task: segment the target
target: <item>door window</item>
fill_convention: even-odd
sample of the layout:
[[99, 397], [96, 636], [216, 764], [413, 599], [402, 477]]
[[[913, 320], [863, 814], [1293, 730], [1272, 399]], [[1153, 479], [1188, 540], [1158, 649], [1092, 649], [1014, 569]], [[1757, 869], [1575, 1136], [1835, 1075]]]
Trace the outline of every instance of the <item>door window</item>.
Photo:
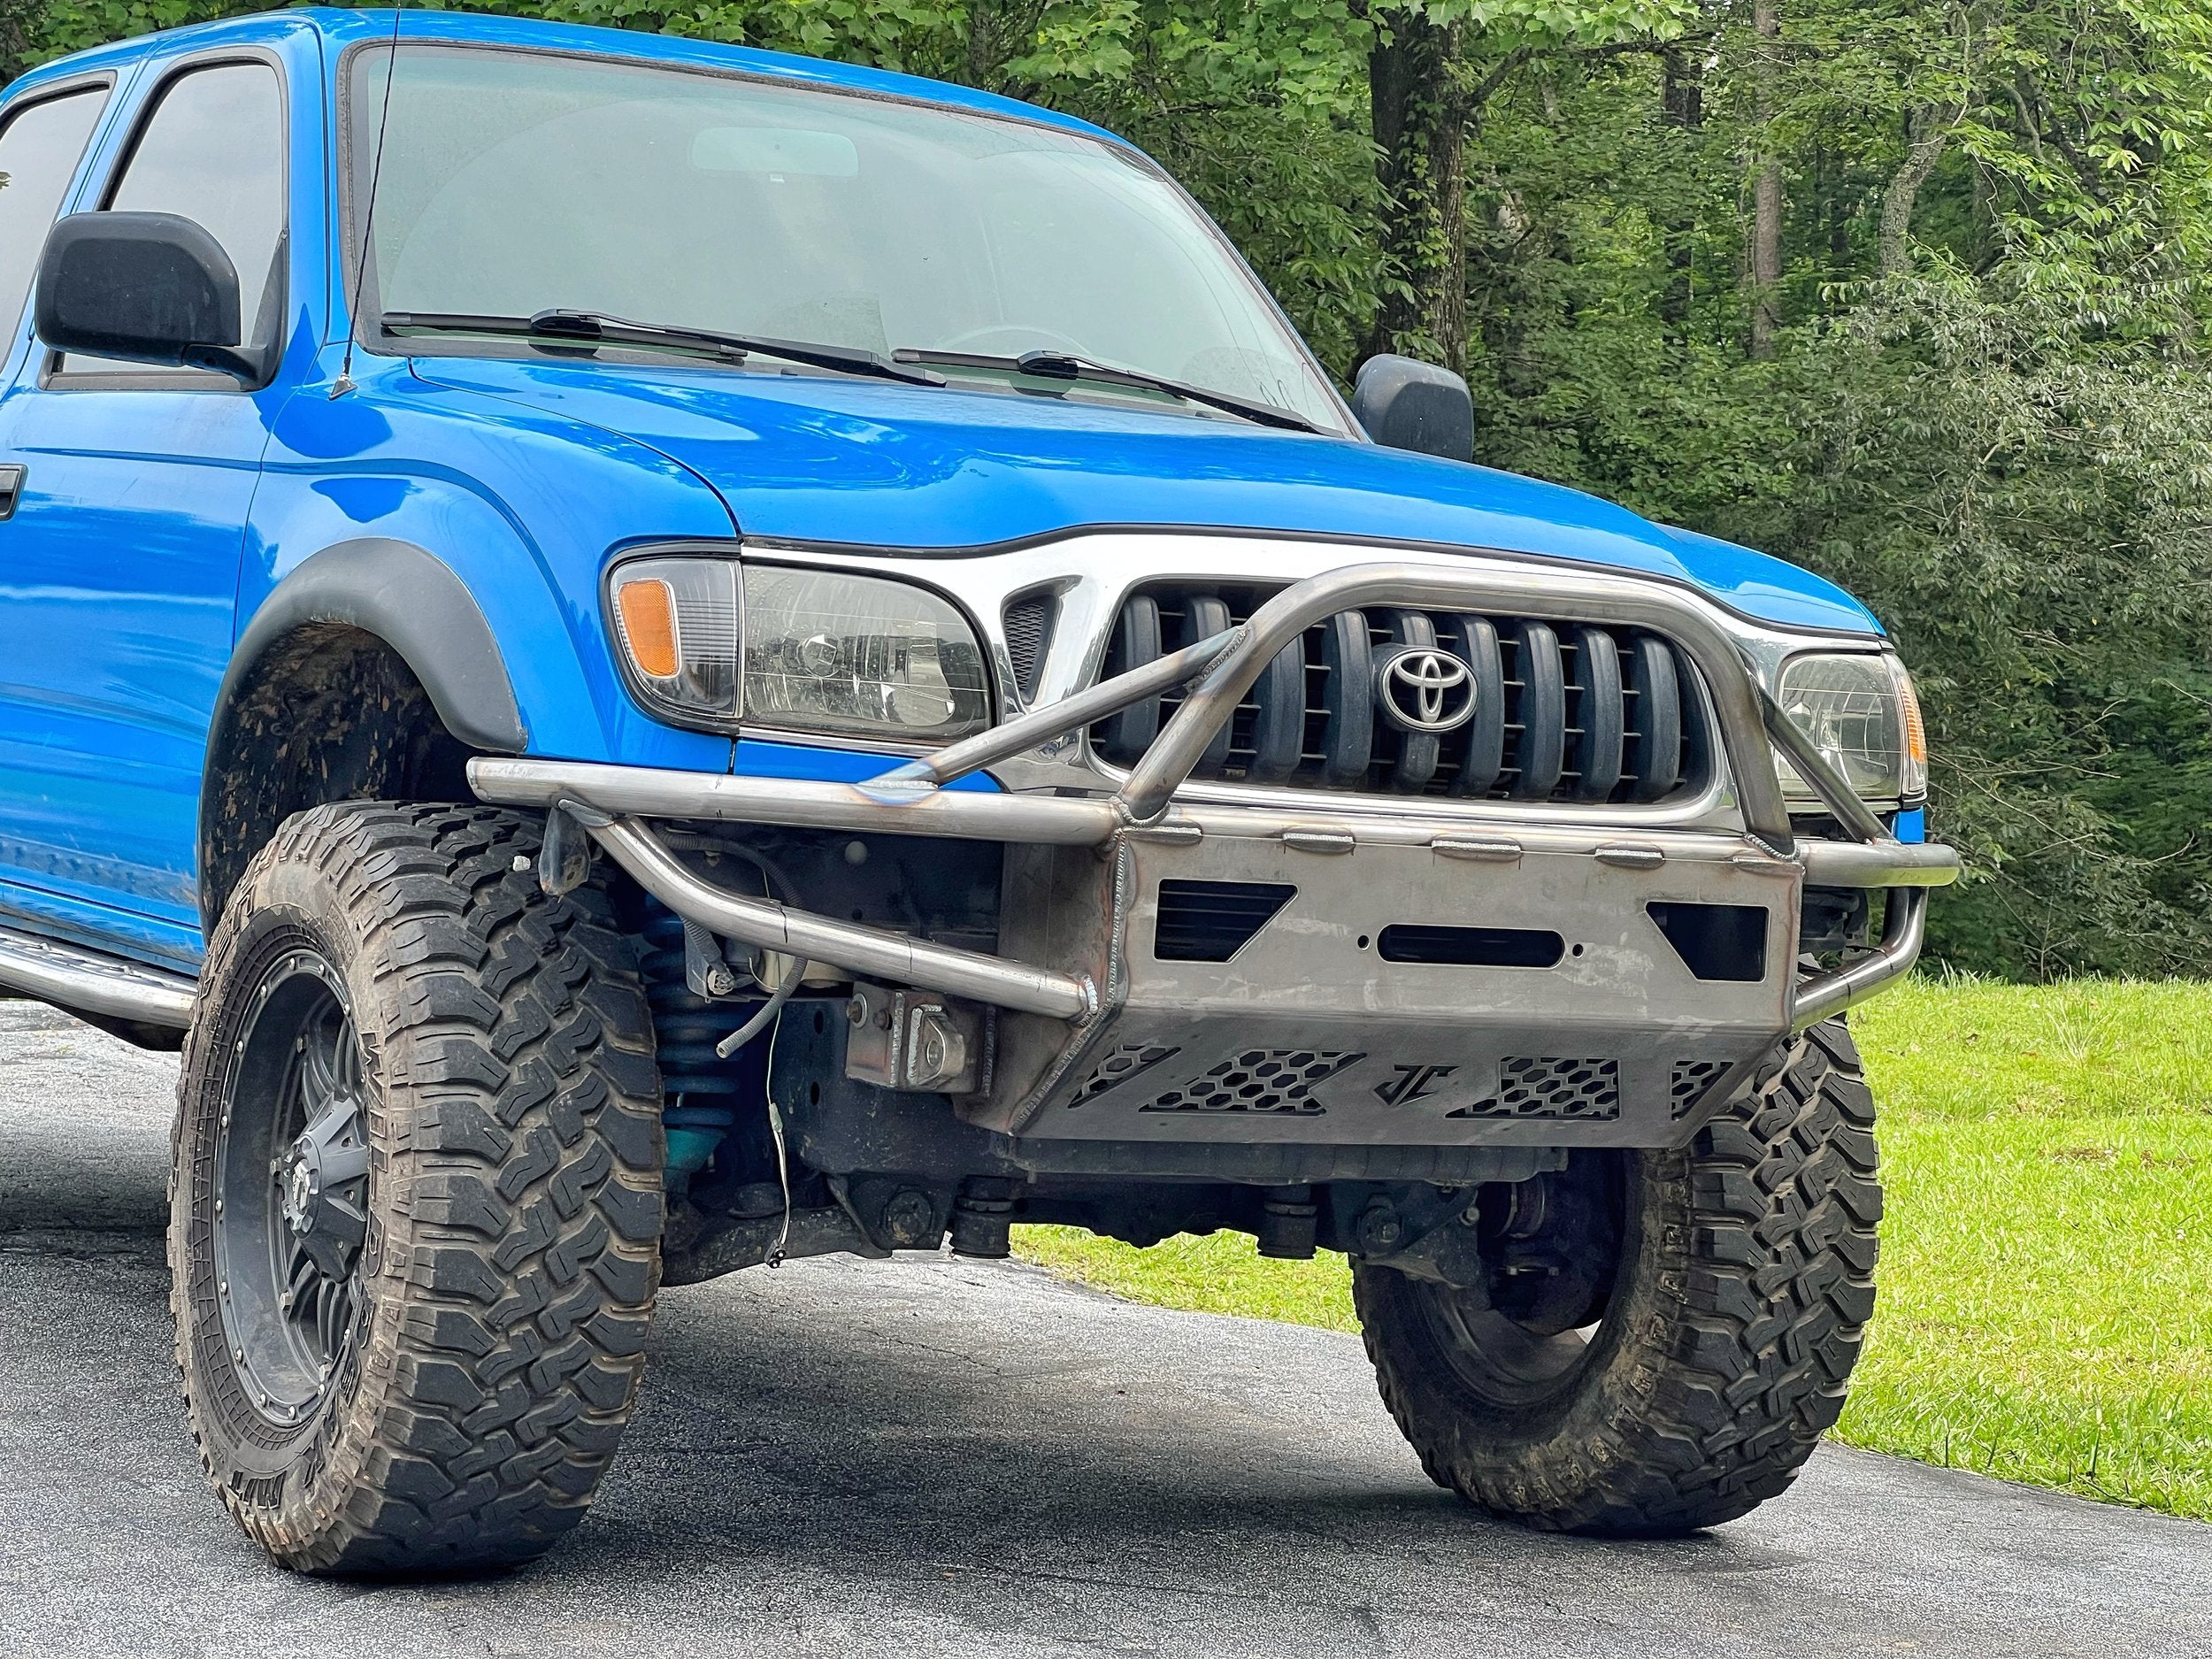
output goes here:
[[[166, 212], [192, 219], [209, 232], [231, 257], [241, 288], [242, 343], [253, 344], [282, 302], [274, 280], [285, 225], [285, 146], [281, 88], [275, 69], [263, 63], [228, 63], [188, 72], [169, 82], [147, 119], [104, 207], [109, 211]], [[73, 355], [60, 365], [65, 372], [89, 366], [88, 360]]]
[[14, 341], [45, 241], [107, 97], [106, 87], [96, 87], [28, 104], [9, 115], [0, 131], [0, 358], [4, 358]]

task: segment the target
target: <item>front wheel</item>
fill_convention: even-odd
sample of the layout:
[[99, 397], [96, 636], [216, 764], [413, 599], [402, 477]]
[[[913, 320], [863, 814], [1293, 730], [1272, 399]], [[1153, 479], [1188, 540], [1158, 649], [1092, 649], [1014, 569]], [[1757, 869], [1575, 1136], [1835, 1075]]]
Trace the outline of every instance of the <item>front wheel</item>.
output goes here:
[[349, 803], [294, 817], [250, 864], [211, 939], [180, 1085], [169, 1243], [179, 1357], [192, 1426], [208, 1477], [241, 1526], [286, 1566], [340, 1575], [466, 1571], [520, 1563], [548, 1548], [582, 1517], [631, 1411], [658, 1276], [663, 1151], [652, 1030], [625, 942], [597, 918], [593, 891], [550, 899], [535, 886], [534, 835], [511, 814], [482, 809]]
[[1488, 1283], [1463, 1291], [1365, 1263], [1354, 1266], [1354, 1298], [1385, 1402], [1433, 1479], [1494, 1514], [1543, 1529], [1622, 1536], [1671, 1536], [1738, 1517], [1786, 1487], [1839, 1410], [1873, 1305], [1878, 1187], [1871, 1097], [1840, 1019], [1782, 1042], [1749, 1087], [1679, 1151], [1574, 1153], [1565, 1171], [1512, 1188], [1485, 1188], [1480, 1218]]

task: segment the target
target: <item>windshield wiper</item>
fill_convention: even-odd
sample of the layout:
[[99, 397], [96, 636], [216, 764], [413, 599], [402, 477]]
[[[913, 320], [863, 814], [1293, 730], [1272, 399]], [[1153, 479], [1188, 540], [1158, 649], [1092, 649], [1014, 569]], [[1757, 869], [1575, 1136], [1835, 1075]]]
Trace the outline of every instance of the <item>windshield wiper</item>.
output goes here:
[[528, 317], [463, 313], [387, 312], [380, 319], [384, 331], [479, 334], [584, 344], [691, 345], [743, 358], [750, 354], [772, 357], [826, 370], [934, 387], [946, 385], [944, 377], [922, 369], [910, 368], [864, 349], [726, 333], [679, 326], [635, 322], [599, 312], [549, 309]]
[[1223, 411], [1265, 426], [1311, 433], [1323, 431], [1317, 424], [1288, 410], [1143, 372], [1105, 364], [1075, 354], [1049, 349], [1034, 350], [1014, 357], [910, 349], [899, 349], [891, 355], [895, 363], [1010, 370], [1033, 376], [1125, 387], [1157, 392]]

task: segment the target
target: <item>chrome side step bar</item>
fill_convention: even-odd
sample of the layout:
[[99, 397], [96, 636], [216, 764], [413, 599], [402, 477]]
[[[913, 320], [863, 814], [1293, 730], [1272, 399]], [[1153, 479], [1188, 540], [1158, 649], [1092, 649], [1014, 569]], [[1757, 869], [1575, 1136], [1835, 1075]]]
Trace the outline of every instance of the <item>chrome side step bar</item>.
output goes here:
[[196, 987], [191, 979], [90, 949], [8, 929], [0, 929], [0, 985], [70, 1011], [96, 1014], [180, 1031], [189, 1025]]

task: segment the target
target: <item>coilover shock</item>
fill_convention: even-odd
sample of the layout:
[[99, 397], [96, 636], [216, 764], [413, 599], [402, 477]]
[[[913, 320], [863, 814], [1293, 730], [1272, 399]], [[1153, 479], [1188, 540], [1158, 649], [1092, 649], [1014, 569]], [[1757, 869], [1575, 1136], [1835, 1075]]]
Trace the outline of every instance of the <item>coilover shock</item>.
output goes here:
[[667, 1133], [667, 1171], [672, 1185], [682, 1184], [708, 1165], [719, 1144], [736, 1124], [740, 1095], [748, 1087], [748, 1069], [717, 1056], [717, 1045], [749, 1011], [748, 1004], [708, 1000], [691, 989], [687, 978], [684, 922], [675, 913], [649, 897], [650, 914], [644, 931], [647, 947], [641, 967], [656, 1033], [665, 1098], [664, 1119]]

